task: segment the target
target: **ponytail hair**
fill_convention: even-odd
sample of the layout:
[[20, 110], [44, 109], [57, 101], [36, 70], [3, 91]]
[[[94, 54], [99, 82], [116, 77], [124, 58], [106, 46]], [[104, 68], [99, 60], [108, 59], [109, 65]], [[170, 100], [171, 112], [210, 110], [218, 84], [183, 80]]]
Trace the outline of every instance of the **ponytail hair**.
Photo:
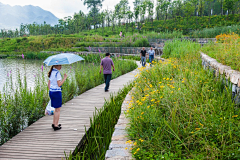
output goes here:
[[48, 77], [50, 78], [52, 70], [53, 70], [53, 66], [51, 66], [50, 71], [48, 73]]

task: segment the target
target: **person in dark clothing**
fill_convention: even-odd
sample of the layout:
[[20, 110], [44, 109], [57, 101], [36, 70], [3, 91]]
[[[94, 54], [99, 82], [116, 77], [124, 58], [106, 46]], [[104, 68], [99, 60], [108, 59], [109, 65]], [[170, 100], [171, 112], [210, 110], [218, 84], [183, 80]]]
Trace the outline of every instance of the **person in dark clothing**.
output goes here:
[[110, 81], [112, 76], [112, 72], [111, 67], [113, 68], [113, 71], [115, 71], [114, 64], [111, 58], [110, 57], [110, 53], [106, 53], [106, 57], [101, 60], [100, 75], [102, 71], [102, 67], [103, 69], [103, 71], [105, 83], [105, 92], [106, 92], [110, 91], [107, 89], [109, 89]]
[[145, 68], [146, 62], [146, 57], [147, 51], [146, 53], [145, 47], [143, 47], [140, 53], [141, 53], [140, 56], [143, 68], [144, 66]]

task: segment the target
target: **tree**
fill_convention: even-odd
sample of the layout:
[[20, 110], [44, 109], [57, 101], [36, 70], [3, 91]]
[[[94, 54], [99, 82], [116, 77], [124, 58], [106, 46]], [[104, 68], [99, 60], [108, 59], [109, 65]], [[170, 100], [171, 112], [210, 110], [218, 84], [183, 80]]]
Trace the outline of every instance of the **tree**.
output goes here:
[[203, 0], [199, 0], [198, 9], [200, 15], [203, 16], [204, 11], [204, 7], [205, 1]]
[[93, 17], [94, 28], [96, 28], [96, 23], [97, 17], [96, 19], [98, 12], [99, 14], [99, 8], [103, 7], [102, 6], [102, 2], [105, 0], [84, 0], [84, 5], [87, 5], [88, 10], [89, 8], [91, 9], [91, 13]]
[[184, 6], [183, 10], [184, 8], [184, 14], [187, 18], [187, 25], [188, 23], [189, 16], [190, 18], [193, 13], [195, 9], [193, 4], [192, 1], [185, 1]]
[[159, 4], [159, 7], [158, 8], [162, 11], [165, 16], [165, 22], [167, 20], [168, 16], [168, 10], [171, 3], [169, 1], [165, 0], [158, 0]]
[[227, 13], [233, 12], [234, 5], [234, 1], [232, 0], [224, 0], [223, 4], [223, 8], [229, 12]]
[[132, 13], [129, 9], [129, 11], [127, 11], [128, 23], [126, 25], [126, 33], [128, 30], [128, 26], [132, 20], [133, 16], [133, 11]]
[[153, 12], [154, 4], [151, 0], [147, 0], [145, 1], [148, 13], [148, 21], [150, 21], [150, 19], [153, 19], [152, 15], [153, 17]]
[[141, 3], [140, 8], [140, 13], [141, 21], [144, 22], [145, 18], [146, 10], [147, 6], [146, 1], [143, 1], [143, 3]]
[[136, 0], [132, 3], [134, 3], [134, 13], [135, 21], [138, 22], [138, 30], [139, 28], [139, 21], [138, 20], [140, 12], [141, 1], [140, 0]]

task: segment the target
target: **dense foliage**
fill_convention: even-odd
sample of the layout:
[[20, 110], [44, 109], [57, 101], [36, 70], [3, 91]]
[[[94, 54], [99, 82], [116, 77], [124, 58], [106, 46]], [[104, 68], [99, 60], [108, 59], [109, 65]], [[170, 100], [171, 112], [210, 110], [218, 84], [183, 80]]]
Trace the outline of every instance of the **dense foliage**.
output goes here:
[[210, 71], [203, 69], [199, 55], [200, 45], [188, 42], [173, 41], [166, 44], [168, 50], [164, 50], [168, 59], [164, 62], [157, 63], [150, 69], [142, 71], [136, 81], [135, 90], [132, 96], [132, 102], [129, 106], [129, 110], [127, 110], [127, 114], [130, 119], [130, 125], [128, 132], [131, 140], [126, 143], [132, 143], [134, 148], [130, 148], [135, 159], [239, 159], [239, 117], [240, 111], [231, 100], [231, 86], [224, 86], [220, 79], [216, 79]]
[[[216, 15], [208, 17], [209, 16], [197, 17], [192, 16], [190, 17], [176, 17], [175, 19], [161, 20], [156, 20], [152, 22], [154, 23], [147, 23], [143, 25], [143, 29], [148, 30], [153, 30], [157, 32], [158, 32], [162, 31], [163, 32], [167, 30], [170, 31], [179, 30], [183, 32], [183, 34], [188, 34], [193, 37], [198, 37], [202, 38], [202, 37], [202, 36], [198, 34], [202, 30], [208, 30], [209, 28], [218, 27], [213, 29], [214, 30], [219, 30], [220, 25], [221, 26], [230, 26], [234, 25], [239, 24], [240, 17], [239, 13], [234, 15], [230, 15], [226, 16]], [[212, 38], [216, 36], [216, 35], [212, 36], [207, 34], [203, 36], [203, 37], [207, 38]], [[219, 31], [217, 35], [220, 34], [221, 32], [219, 34]], [[227, 31], [223, 32], [226, 33], [226, 32]], [[239, 30], [239, 25], [238, 28]]]

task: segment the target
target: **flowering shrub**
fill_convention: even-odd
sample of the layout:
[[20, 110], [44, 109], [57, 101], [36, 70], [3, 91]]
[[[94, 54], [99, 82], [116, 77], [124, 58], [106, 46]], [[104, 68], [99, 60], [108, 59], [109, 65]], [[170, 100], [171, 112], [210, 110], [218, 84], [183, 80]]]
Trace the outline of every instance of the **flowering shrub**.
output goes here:
[[235, 34], [234, 32], [230, 34], [221, 34], [217, 36], [216, 37], [218, 43], [233, 43], [233, 42], [238, 40], [240, 38], [238, 34]]
[[222, 64], [230, 66], [232, 69], [240, 71], [240, 64], [238, 63], [240, 56], [240, 38], [238, 34], [232, 33], [230, 34], [223, 34], [216, 36], [217, 42], [217, 44], [211, 43], [208, 44], [204, 46], [201, 50], [206, 54], [215, 59]]

